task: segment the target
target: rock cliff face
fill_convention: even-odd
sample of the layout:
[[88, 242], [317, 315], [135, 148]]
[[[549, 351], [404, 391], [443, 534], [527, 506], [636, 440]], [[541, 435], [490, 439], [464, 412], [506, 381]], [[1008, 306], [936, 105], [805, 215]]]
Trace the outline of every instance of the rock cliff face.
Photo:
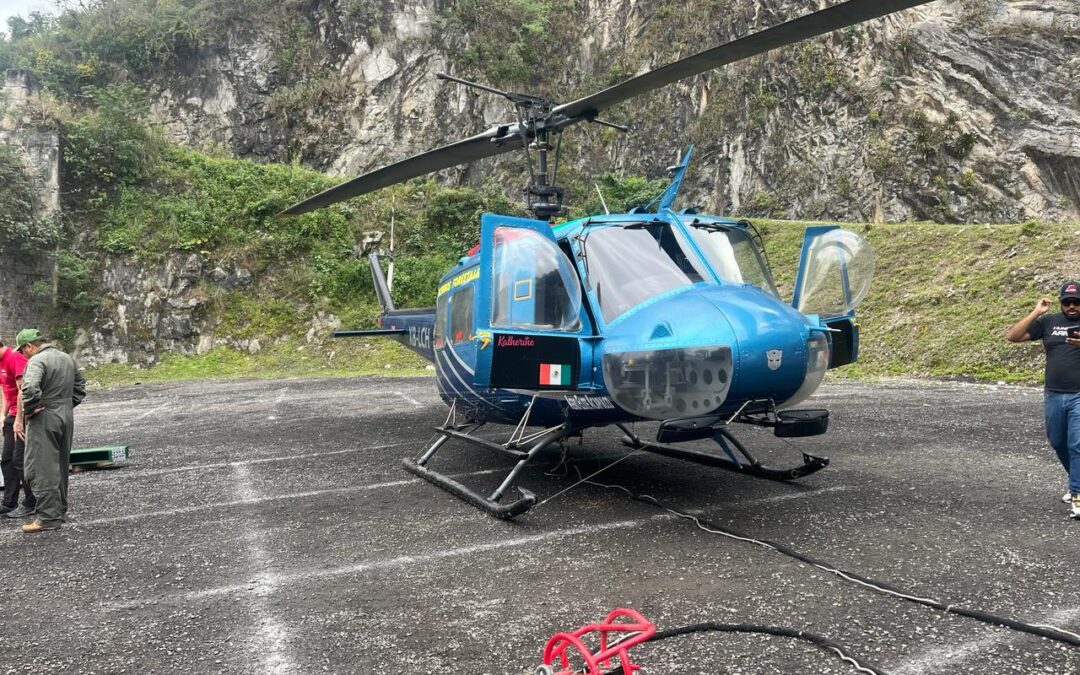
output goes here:
[[[624, 104], [607, 117], [632, 124], [635, 132], [622, 138], [597, 127], [570, 131], [569, 173], [582, 178], [607, 170], [654, 174], [692, 139], [700, 149], [687, 196], [710, 211], [801, 218], [965, 221], [1070, 220], [1080, 219], [1080, 4], [1073, 0], [941, 0], [698, 77]], [[382, 0], [370, 26], [358, 26], [337, 3], [313, 3], [310, 17], [317, 56], [302, 77], [287, 70], [274, 37], [257, 29], [233, 31], [227, 43], [201, 52], [171, 77], [155, 82], [156, 114], [173, 138], [193, 146], [228, 146], [236, 155], [277, 161], [294, 160], [343, 176], [371, 169], [479, 131], [511, 117], [502, 100], [435, 79], [438, 70], [483, 79], [462, 57], [473, 40], [468, 30], [448, 31], [439, 0]], [[567, 14], [574, 21], [570, 40], [549, 51], [530, 82], [491, 82], [497, 87], [542, 91], [563, 101], [619, 79], [833, 3], [780, 0], [691, 0], [676, 7], [658, 0], [578, 0]], [[446, 180], [473, 181], [493, 173], [513, 192], [524, 181], [514, 159], [502, 158], [447, 172]]]
[[[216, 346], [225, 345], [255, 354], [261, 350], [259, 339], [239, 339], [226, 335], [215, 335], [215, 329], [222, 322], [213, 301], [213, 294], [247, 287], [253, 283], [252, 273], [241, 267], [222, 268], [209, 263], [199, 254], [173, 253], [155, 265], [137, 264], [121, 256], [111, 256], [103, 261], [99, 293], [104, 301], [93, 324], [76, 332], [74, 341], [75, 353], [85, 367], [115, 362], [149, 367], [158, 362], [163, 354], [195, 355], [205, 353]], [[319, 315], [313, 318], [308, 341], [323, 337], [338, 327], [333, 318]]]
[[186, 255], [172, 255], [157, 266], [134, 266], [121, 258], [110, 258], [102, 264], [101, 293], [107, 300], [92, 330], [80, 330], [76, 336], [76, 351], [84, 365], [113, 362], [149, 365], [156, 362], [161, 353], [192, 354], [202, 344], [197, 324], [207, 324], [204, 308], [205, 295], [198, 285], [204, 274], [204, 262], [198, 254]]
[[[59, 211], [59, 166], [60, 150], [59, 137], [56, 130], [41, 128], [31, 112], [40, 94], [40, 87], [34, 79], [19, 71], [10, 70], [5, 72], [0, 94], [0, 144], [13, 148], [33, 181], [38, 199], [35, 205], [36, 216], [43, 218], [57, 218]], [[0, 335], [10, 343], [17, 330], [40, 323], [35, 284], [50, 286], [55, 282], [52, 254], [27, 256], [0, 235], [0, 252], [3, 256], [0, 266]]]

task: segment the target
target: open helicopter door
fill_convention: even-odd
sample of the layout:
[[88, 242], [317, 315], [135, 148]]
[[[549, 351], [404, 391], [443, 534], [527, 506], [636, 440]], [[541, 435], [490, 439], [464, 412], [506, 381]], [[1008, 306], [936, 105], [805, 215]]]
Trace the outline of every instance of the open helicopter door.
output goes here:
[[856, 308], [868, 292], [874, 271], [874, 253], [869, 243], [862, 235], [835, 225], [806, 228], [792, 302], [794, 308], [806, 315], [817, 315], [821, 324], [830, 329], [831, 345], [828, 368], [834, 368], [854, 362], [858, 354], [858, 325], [854, 318]]
[[578, 338], [592, 335], [582, 309], [581, 284], [571, 261], [559, 247], [550, 225], [543, 221], [484, 213], [481, 219], [481, 240], [478, 314], [475, 319], [478, 348], [475, 377], [477, 385], [495, 388], [530, 390], [569, 390], [591, 381], [591, 344]]
[[[505, 503], [501, 501], [523, 468], [542, 450], [581, 430], [565, 422], [526, 435], [534, 405], [542, 393], [553, 398], [563, 396], [557, 392], [576, 389], [582, 379], [591, 380], [591, 367], [583, 376], [583, 356], [591, 357], [591, 341], [578, 338], [592, 336], [583, 311], [580, 281], [569, 257], [560, 247], [547, 222], [484, 213], [481, 219], [480, 263], [443, 282], [439, 296], [449, 323], [435, 333], [444, 338], [435, 351], [438, 358], [444, 348], [452, 359], [442, 362], [449, 372], [455, 364], [463, 367], [474, 357], [473, 386], [465, 388], [478, 399], [470, 402], [467, 395], [455, 396], [451, 412], [434, 443], [416, 460], [405, 459], [403, 468], [496, 517], [510, 519], [525, 512], [536, 503], [535, 495], [522, 488], [520, 498]], [[511, 455], [518, 461], [494, 491], [486, 496], [428, 466], [435, 453], [451, 438]], [[502, 444], [474, 435], [489, 419], [518, 424], [509, 440]], [[491, 414], [468, 415], [461, 425], [454, 416], [459, 402], [483, 404]], [[461, 308], [462, 320], [454, 320], [454, 306]], [[456, 370], [450, 374], [462, 383], [466, 377]]]

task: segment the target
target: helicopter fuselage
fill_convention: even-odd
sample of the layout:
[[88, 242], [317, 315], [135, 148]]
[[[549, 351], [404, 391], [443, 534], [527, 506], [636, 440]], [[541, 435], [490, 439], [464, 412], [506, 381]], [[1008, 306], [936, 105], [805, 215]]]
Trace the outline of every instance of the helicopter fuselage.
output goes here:
[[781, 300], [758, 245], [745, 222], [665, 209], [658, 213], [611, 214], [550, 226], [545, 222], [485, 214], [480, 247], [443, 276], [434, 309], [392, 311], [379, 317], [382, 330], [434, 363], [440, 397], [470, 419], [517, 424], [529, 408], [528, 425], [552, 426], [567, 421], [581, 427], [632, 421], [731, 415], [751, 405], [792, 406], [814, 392], [828, 367], [853, 362], [857, 356], [858, 334], [852, 307], [842, 306], [829, 317], [803, 313]]
[[[642, 208], [549, 226], [548, 220], [565, 215], [564, 190], [557, 182], [562, 131], [585, 121], [629, 131], [598, 116], [621, 102], [692, 76], [787, 45], [922, 4], [930, 0], [848, 0], [656, 68], [567, 103], [505, 91], [442, 73], [438, 77], [504, 97], [516, 107], [516, 120], [368, 172], [288, 207], [282, 214], [297, 215], [448, 167], [522, 149], [530, 171], [525, 204], [540, 221], [486, 214], [481, 217], [480, 244], [442, 278], [434, 309], [396, 310], [376, 254], [369, 255], [376, 293], [385, 310], [375, 331], [340, 331], [335, 335], [382, 335], [396, 339], [434, 363], [439, 391], [451, 410], [432, 444], [416, 460], [404, 459], [403, 468], [499, 518], [514, 518], [537, 503], [529, 491], [511, 503], [500, 502], [520, 472], [545, 449], [592, 426], [619, 425], [631, 447], [769, 479], [793, 480], [825, 468], [829, 459], [805, 454], [801, 466], [772, 470], [754, 458], [726, 427], [736, 422], [772, 427], [778, 437], [824, 434], [828, 420], [827, 410], [782, 410], [808, 398], [829, 369], [856, 361], [860, 339], [854, 310], [868, 290], [873, 273], [873, 252], [863, 237], [834, 225], [807, 228], [790, 306], [781, 299], [750, 224], [673, 208], [694, 148], [689, 147], [666, 190]], [[485, 497], [428, 464], [451, 438], [508, 454], [518, 461], [498, 487]], [[500, 444], [475, 433], [489, 421], [515, 424], [509, 439]], [[645, 442], [623, 422], [659, 420], [656, 443]], [[726, 457], [671, 445], [706, 438], [716, 441]], [[527, 426], [544, 426], [538, 433], [524, 433]]]

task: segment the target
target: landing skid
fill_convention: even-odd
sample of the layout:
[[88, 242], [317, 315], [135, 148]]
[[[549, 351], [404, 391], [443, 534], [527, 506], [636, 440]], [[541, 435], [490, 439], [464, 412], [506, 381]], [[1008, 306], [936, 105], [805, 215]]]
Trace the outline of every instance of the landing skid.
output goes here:
[[[529, 434], [525, 433], [532, 403], [508, 440], [502, 444], [474, 435], [485, 423], [474, 422], [458, 425], [455, 420], [456, 402], [442, 427], [435, 427], [440, 436], [417, 460], [403, 459], [403, 466], [406, 470], [495, 517], [508, 520], [524, 513], [536, 504], [536, 496], [531, 492], [519, 487], [522, 496], [515, 501], [503, 504], [500, 500], [523, 468], [538, 454], [551, 445], [573, 435], [579, 434], [580, 430], [565, 423]], [[426, 465], [445, 443], [452, 438], [509, 455], [518, 459], [517, 463], [494, 492], [486, 497], [444, 474], [430, 468]]]
[[[716, 428], [714, 438], [724, 451], [727, 457], [720, 456], [702, 451], [665, 444], [645, 442], [620, 423], [618, 426], [626, 435], [622, 442], [631, 448], [754, 476], [760, 478], [781, 481], [795, 480], [817, 472], [829, 464], [828, 458], [803, 453], [803, 464], [787, 469], [776, 469], [765, 466], [750, 453], [730, 432], [722, 428]], [[745, 462], [740, 460], [735, 451], [744, 458]]]

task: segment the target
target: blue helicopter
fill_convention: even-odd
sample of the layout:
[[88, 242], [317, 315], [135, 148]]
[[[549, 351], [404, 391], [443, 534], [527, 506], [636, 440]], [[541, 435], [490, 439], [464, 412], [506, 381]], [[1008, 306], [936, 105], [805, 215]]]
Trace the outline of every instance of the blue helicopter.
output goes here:
[[[480, 243], [441, 279], [434, 308], [396, 309], [377, 254], [369, 256], [374, 285], [382, 309], [376, 330], [338, 331], [337, 336], [389, 336], [434, 363], [439, 394], [451, 409], [434, 442], [416, 460], [404, 459], [404, 468], [496, 517], [510, 519], [534, 506], [537, 496], [522, 488], [517, 499], [502, 501], [523, 468], [547, 448], [592, 427], [616, 425], [632, 448], [775, 480], [793, 480], [825, 468], [829, 459], [804, 453], [801, 464], [780, 470], [763, 465], [729, 430], [737, 423], [771, 428], [779, 438], [823, 434], [828, 428], [828, 410], [795, 408], [817, 389], [828, 370], [857, 360], [860, 334], [854, 311], [869, 289], [875, 264], [872, 248], [860, 234], [832, 225], [807, 228], [790, 305], [779, 296], [754, 226], [747, 221], [698, 213], [694, 208], [674, 209], [694, 148], [674, 167], [668, 188], [650, 204], [625, 213], [596, 215], [564, 222], [563, 188], [556, 184], [561, 131], [583, 120], [627, 130], [597, 117], [612, 105], [686, 77], [784, 45], [921, 4], [929, 0], [851, 0], [680, 60], [567, 104], [499, 90], [442, 74], [438, 77], [503, 96], [515, 104], [518, 120], [355, 178], [289, 208], [282, 215], [296, 215], [449, 166], [523, 148], [531, 169], [525, 197], [535, 219], [485, 213], [481, 219]], [[518, 460], [494, 492], [483, 495], [429, 466], [433, 457], [453, 439], [509, 455]], [[501, 443], [476, 433], [487, 424], [514, 425], [507, 439]], [[639, 421], [659, 422], [655, 441], [642, 440], [627, 425]], [[718, 453], [678, 444], [707, 439], [715, 442]]]

